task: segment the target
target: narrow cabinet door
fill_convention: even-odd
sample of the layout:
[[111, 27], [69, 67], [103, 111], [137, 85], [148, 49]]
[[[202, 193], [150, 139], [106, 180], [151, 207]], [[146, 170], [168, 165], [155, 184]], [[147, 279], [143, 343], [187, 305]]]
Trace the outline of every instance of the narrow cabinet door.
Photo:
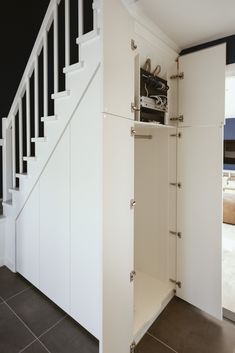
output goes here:
[[181, 126], [203, 126], [223, 124], [224, 122], [225, 106], [225, 80], [226, 58], [226, 44], [217, 46], [179, 57], [179, 73], [183, 73], [183, 79], [179, 79], [179, 115], [183, 115], [183, 121], [178, 123]]
[[133, 253], [134, 249], [133, 228], [133, 215], [134, 211], [130, 204], [134, 194], [134, 139], [131, 135], [131, 128], [134, 124], [131, 120], [109, 115], [105, 115], [103, 123], [103, 217], [103, 328], [102, 353], [129, 353], [132, 340], [133, 330], [133, 282], [130, 282], [130, 272], [133, 271]]
[[221, 272], [222, 264], [222, 257], [221, 259], [222, 248], [221, 244], [222, 238], [222, 155], [223, 127], [219, 126], [212, 127], [193, 127], [180, 129], [181, 135], [178, 144], [178, 182], [182, 183], [178, 191], [178, 229], [182, 234], [182, 238], [177, 240], [178, 257], [177, 280], [181, 282], [181, 288], [176, 289], [178, 296], [210, 314], [220, 319], [222, 316], [222, 276]]

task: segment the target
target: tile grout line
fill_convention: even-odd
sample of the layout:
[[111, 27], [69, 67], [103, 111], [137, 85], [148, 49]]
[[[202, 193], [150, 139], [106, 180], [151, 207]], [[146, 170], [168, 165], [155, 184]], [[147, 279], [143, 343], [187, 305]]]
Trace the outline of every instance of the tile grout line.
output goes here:
[[23, 352], [33, 344], [38, 341], [36, 339], [34, 340], [23, 348], [17, 353], [22, 353]]
[[40, 338], [49, 332], [54, 328], [68, 316], [67, 314], [64, 316], [53, 325], [45, 331], [40, 335], [37, 337], [40, 342], [41, 342], [40, 339]]
[[33, 336], [35, 339], [21, 350], [20, 349], [19, 353], [23, 352], [34, 343], [38, 341], [46, 350], [48, 353], [52, 353], [49, 350], [40, 339], [41, 337], [47, 333], [61, 322], [68, 316], [67, 314], [65, 315], [49, 328], [40, 335], [37, 337], [34, 333], [28, 326], [18, 315], [14, 310], [8, 303], [7, 301], [11, 299], [24, 292], [33, 287], [34, 286], [29, 286], [29, 287], [12, 296], [5, 300], [0, 296], [0, 298], [2, 301], [0, 304], [5, 304], [10, 310], [18, 319]]
[[28, 287], [14, 295], [13, 295], [3, 301], [7, 302], [12, 299], [25, 292], [31, 288], [33, 287], [31, 286]]
[[30, 344], [32, 344], [37, 341], [45, 348], [48, 353], [51, 353], [48, 349], [38, 338], [34, 333], [28, 326], [18, 315], [10, 306], [5, 300], [4, 302], [5, 304], [10, 310], [18, 319], [33, 336], [36, 339]]
[[178, 352], [168, 345], [156, 337], [154, 336], [149, 332], [147, 332], [148, 335], [163, 345], [168, 348], [172, 351], [176, 353], [180, 353]]

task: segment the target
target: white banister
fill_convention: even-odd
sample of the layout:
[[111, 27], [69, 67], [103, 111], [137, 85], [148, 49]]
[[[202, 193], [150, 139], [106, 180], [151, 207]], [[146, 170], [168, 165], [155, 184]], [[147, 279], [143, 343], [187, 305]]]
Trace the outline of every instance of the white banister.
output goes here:
[[19, 173], [22, 174], [23, 172], [23, 124], [22, 103], [22, 98], [20, 98], [19, 103]]
[[70, 65], [70, 0], [65, 0], [65, 67], [66, 67]]
[[83, 0], [78, 0], [78, 37], [82, 36], [84, 31], [84, 27], [83, 12]]
[[48, 31], [53, 17], [54, 12], [55, 4], [59, 4], [61, 0], [51, 0], [42, 24], [36, 40], [32, 51], [26, 67], [19, 86], [17, 91], [7, 119], [6, 126], [6, 128], [9, 128], [11, 124], [11, 120], [16, 111], [19, 99], [22, 95], [27, 79], [30, 75], [30, 73], [34, 64], [35, 57], [40, 54], [40, 50], [41, 50], [45, 32]]
[[58, 76], [58, 7], [56, 2], [54, 9], [54, 93], [58, 93], [58, 81], [59, 83]]
[[39, 85], [39, 78], [38, 61], [38, 57], [37, 55], [35, 61], [34, 80], [34, 109], [35, 127], [35, 137], [36, 139], [39, 135]]
[[95, 0], [94, 0], [92, 5], [93, 13], [93, 28], [94, 30], [98, 28], [97, 17], [97, 4]]
[[28, 157], [31, 156], [31, 137], [30, 120], [30, 81], [29, 76], [26, 83], [26, 129], [27, 151], [27, 155]]
[[15, 120], [15, 116], [13, 116], [12, 119], [12, 185], [13, 189], [16, 188], [16, 142], [16, 137]]
[[[83, 0], [78, 0], [78, 38], [80, 38], [84, 33], [84, 28], [83, 11]], [[78, 48], [79, 52], [79, 62], [81, 58], [81, 49], [79, 44]]]
[[48, 36], [47, 38], [48, 34], [47, 31], [45, 31], [43, 41], [43, 98], [43, 112], [45, 118], [48, 114]]

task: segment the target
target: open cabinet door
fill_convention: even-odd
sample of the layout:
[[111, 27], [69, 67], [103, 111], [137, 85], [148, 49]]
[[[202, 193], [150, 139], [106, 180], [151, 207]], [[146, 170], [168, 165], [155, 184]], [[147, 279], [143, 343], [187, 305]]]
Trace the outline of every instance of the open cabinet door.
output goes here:
[[[178, 296], [217, 318], [222, 319], [222, 179], [223, 157], [223, 130], [224, 110], [225, 84], [225, 46], [223, 45], [182, 57], [179, 63], [180, 72], [184, 72], [184, 78], [179, 85], [179, 112], [186, 117], [187, 125], [178, 129], [182, 136], [178, 140], [178, 183], [182, 183], [178, 190], [177, 202], [178, 210], [178, 232], [182, 233], [182, 238], [177, 240], [177, 279], [181, 284], [181, 288], [176, 289]], [[200, 95], [200, 86], [203, 88]], [[184, 93], [187, 101], [183, 99]]]

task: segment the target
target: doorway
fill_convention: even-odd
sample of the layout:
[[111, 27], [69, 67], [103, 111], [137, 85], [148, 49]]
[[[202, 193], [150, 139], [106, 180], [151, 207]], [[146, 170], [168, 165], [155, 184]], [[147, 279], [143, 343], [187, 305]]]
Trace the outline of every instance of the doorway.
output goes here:
[[223, 313], [224, 317], [235, 322], [235, 102], [234, 98], [235, 94], [235, 65], [230, 65], [227, 69], [226, 85], [225, 114], [224, 141], [224, 153], [223, 176], [223, 214], [222, 237], [223, 261], [222, 265], [223, 275]]

